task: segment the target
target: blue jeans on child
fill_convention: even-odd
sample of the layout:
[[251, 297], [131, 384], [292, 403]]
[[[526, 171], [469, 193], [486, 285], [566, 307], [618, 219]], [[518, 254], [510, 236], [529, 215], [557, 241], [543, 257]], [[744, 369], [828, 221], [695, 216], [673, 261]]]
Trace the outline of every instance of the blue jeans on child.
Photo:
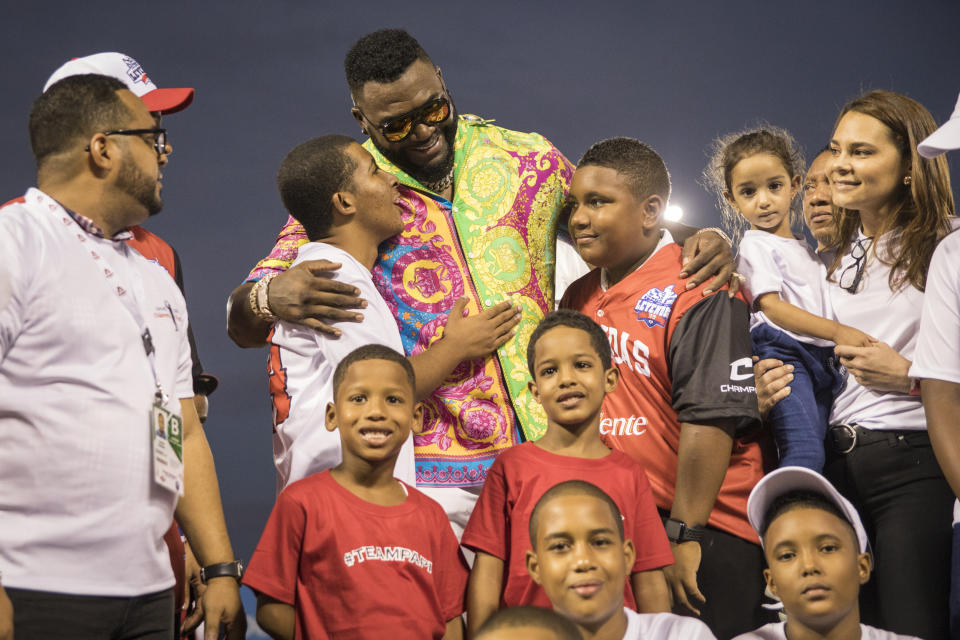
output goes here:
[[779, 329], [762, 322], [750, 331], [753, 353], [761, 359], [774, 358], [794, 366], [791, 394], [779, 402], [771, 409], [768, 418], [780, 456], [780, 466], [796, 465], [822, 472], [825, 459], [824, 442], [833, 400], [843, 387], [845, 376], [831, 347], [821, 347], [801, 342]]

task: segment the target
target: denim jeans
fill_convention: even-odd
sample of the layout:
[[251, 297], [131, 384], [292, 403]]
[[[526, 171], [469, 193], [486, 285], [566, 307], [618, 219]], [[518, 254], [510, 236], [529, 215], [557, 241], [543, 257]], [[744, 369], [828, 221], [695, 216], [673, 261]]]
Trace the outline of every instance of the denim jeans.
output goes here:
[[824, 442], [833, 400], [844, 384], [844, 376], [832, 348], [802, 343], [783, 331], [765, 323], [761, 323], [752, 329], [750, 334], [754, 354], [761, 359], [775, 358], [794, 366], [794, 380], [790, 383], [791, 393], [771, 409], [768, 419], [780, 456], [780, 466], [796, 465], [822, 472], [825, 457]]

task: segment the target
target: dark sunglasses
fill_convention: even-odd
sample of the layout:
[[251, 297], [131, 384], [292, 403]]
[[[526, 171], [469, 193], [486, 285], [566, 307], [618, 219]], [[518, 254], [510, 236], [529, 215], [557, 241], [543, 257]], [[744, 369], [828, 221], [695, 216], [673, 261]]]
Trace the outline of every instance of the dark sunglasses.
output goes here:
[[[141, 136], [147, 134], [154, 134], [154, 140], [152, 144], [159, 158], [166, 152], [167, 138], [167, 133], [165, 128], [144, 128], [140, 129], [114, 130], [104, 132], [104, 136], [119, 135], [134, 135]], [[84, 150], [90, 152], [89, 144]]]
[[[387, 120], [380, 124], [375, 126], [388, 141], [394, 143], [403, 141], [410, 135], [416, 125], [422, 122], [428, 125], [436, 125], [444, 121], [450, 116], [451, 110], [450, 102], [444, 97], [439, 97], [410, 112]], [[358, 112], [372, 124], [371, 120], [356, 106]]]

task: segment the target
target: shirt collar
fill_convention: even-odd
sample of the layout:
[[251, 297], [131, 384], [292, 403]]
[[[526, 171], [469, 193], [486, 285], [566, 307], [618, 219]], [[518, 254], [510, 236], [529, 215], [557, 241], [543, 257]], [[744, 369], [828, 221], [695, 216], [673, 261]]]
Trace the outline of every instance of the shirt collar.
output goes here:
[[84, 231], [90, 235], [108, 240], [120, 242], [124, 242], [133, 238], [132, 232], [128, 229], [121, 230], [112, 237], [107, 237], [103, 231], [93, 220], [74, 211], [62, 205], [60, 205], [66, 212]]

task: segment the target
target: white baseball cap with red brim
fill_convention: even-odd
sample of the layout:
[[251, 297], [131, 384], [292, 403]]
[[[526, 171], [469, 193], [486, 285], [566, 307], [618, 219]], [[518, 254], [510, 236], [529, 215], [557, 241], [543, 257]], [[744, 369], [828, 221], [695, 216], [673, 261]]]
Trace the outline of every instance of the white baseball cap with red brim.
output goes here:
[[918, 151], [922, 157], [933, 158], [947, 151], [960, 149], [960, 98], [959, 96], [956, 106], [949, 120], [918, 144]]
[[53, 84], [67, 77], [88, 74], [97, 74], [116, 78], [125, 84], [129, 90], [142, 99], [149, 111], [170, 114], [185, 109], [192, 102], [194, 95], [194, 88], [158, 88], [149, 78], [139, 63], [131, 57], [117, 52], [104, 52], [73, 59], [58, 68], [50, 77], [44, 86], [44, 92]]

